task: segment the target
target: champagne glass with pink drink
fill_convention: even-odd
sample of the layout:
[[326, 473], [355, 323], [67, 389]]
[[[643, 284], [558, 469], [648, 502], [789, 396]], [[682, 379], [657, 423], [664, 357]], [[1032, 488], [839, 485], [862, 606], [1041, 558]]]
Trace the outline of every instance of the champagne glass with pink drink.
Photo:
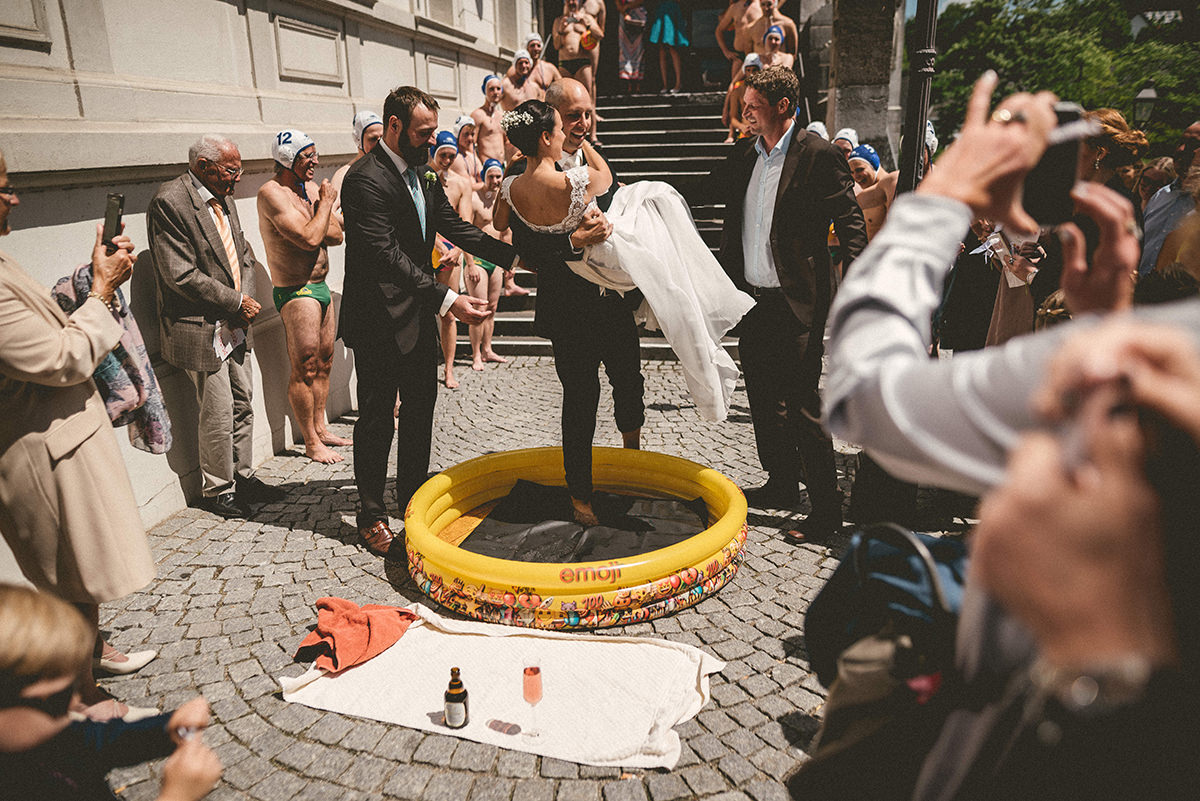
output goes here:
[[543, 696], [543, 689], [541, 669], [538, 664], [531, 662], [526, 662], [523, 667], [522, 682], [522, 690], [524, 701], [531, 705], [530, 727], [523, 732], [525, 737], [532, 739], [540, 737], [541, 733], [537, 726], [536, 719], [536, 709]]

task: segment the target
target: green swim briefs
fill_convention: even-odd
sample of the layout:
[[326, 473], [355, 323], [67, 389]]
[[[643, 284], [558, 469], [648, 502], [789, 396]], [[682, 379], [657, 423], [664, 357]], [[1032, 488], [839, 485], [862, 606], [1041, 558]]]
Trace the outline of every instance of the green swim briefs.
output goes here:
[[474, 257], [475, 264], [483, 269], [487, 273], [490, 275], [497, 267], [497, 265], [479, 257]]
[[280, 311], [286, 303], [295, 298], [310, 297], [318, 301], [321, 305], [323, 312], [330, 304], [332, 299], [330, 290], [325, 281], [294, 286], [273, 288], [273, 298], [276, 309]]

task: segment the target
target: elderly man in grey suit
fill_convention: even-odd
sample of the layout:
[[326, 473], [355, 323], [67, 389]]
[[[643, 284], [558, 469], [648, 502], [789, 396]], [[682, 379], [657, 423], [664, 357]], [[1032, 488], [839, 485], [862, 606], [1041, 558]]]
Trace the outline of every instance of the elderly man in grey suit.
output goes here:
[[[199, 409], [198, 439], [203, 498], [200, 507], [226, 518], [249, 516], [249, 504], [281, 499], [283, 492], [262, 482], [252, 474], [252, 375], [249, 328], [261, 305], [253, 299], [255, 257], [243, 234], [232, 193], [243, 172], [238, 147], [226, 137], [209, 134], [200, 138], [189, 150], [189, 171], [160, 187], [149, 206], [147, 220], [150, 248], [153, 258], [160, 315], [161, 353], [166, 361], [184, 371], [195, 387]], [[230, 344], [246, 337], [226, 355], [218, 354], [214, 341], [218, 329]]]

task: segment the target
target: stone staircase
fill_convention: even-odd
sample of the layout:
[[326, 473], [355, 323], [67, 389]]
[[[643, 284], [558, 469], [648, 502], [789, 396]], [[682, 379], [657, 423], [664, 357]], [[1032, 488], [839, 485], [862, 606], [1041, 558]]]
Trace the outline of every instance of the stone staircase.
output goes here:
[[[599, 113], [603, 120], [596, 127], [602, 150], [622, 182], [657, 180], [672, 184], [689, 202], [698, 230], [714, 253], [719, 244], [723, 205], [700, 205], [697, 190], [718, 159], [724, 158], [729, 146], [722, 143], [726, 133], [720, 121], [723, 93], [697, 93], [675, 95], [646, 95], [600, 98]], [[531, 290], [530, 296], [501, 297], [496, 319], [494, 349], [504, 355], [551, 355], [550, 341], [534, 336], [533, 323], [537, 294], [535, 274], [518, 270], [517, 283]], [[641, 348], [643, 359], [676, 359], [675, 355], [658, 333], [642, 331]], [[470, 356], [470, 347], [466, 326], [459, 326], [458, 354]], [[736, 357], [736, 340], [727, 338], [726, 348]]]

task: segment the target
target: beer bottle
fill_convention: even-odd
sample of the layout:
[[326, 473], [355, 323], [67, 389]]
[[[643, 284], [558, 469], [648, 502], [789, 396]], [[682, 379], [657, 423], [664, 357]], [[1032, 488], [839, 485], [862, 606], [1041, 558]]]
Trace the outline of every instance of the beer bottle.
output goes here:
[[468, 694], [464, 687], [460, 677], [460, 671], [458, 667], [452, 667], [449, 685], [444, 697], [444, 718], [447, 726], [456, 729], [464, 727], [468, 721]]

